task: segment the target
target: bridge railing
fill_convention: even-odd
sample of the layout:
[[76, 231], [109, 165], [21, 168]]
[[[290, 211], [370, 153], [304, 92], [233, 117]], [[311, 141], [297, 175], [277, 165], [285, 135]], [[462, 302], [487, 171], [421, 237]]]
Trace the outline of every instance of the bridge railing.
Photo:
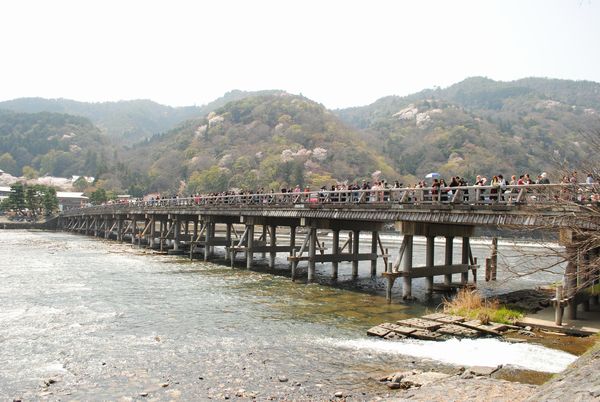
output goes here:
[[[213, 206], [282, 206], [329, 205], [337, 206], [350, 205], [474, 205], [480, 206], [491, 205], [535, 205], [569, 203], [600, 205], [600, 186], [596, 184], [532, 184], [525, 185], [489, 186], [474, 186], [410, 188], [375, 188], [364, 190], [322, 190], [282, 193], [201, 195], [184, 198], [171, 198], [143, 200], [133, 200], [123, 203], [111, 204], [112, 207], [127, 207], [131, 206], [152, 207], [166, 207], [183, 206], [190, 207]], [[89, 208], [101, 208], [104, 206], [86, 207]]]

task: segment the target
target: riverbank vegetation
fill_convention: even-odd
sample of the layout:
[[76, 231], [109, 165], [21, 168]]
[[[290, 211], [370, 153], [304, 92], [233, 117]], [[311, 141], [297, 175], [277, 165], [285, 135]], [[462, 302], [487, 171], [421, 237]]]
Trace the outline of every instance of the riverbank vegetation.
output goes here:
[[444, 300], [443, 305], [444, 312], [455, 315], [463, 316], [468, 319], [479, 319], [483, 323], [496, 322], [500, 323], [511, 324], [523, 317], [523, 313], [519, 310], [511, 309], [502, 305], [496, 299], [486, 299], [482, 297], [480, 293], [474, 290], [466, 289], [462, 289], [457, 294], [455, 298]]

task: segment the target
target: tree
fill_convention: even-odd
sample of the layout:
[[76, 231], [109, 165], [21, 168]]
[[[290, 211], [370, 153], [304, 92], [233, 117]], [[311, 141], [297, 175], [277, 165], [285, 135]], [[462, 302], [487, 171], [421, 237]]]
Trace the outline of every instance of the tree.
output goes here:
[[38, 177], [39, 175], [38, 171], [34, 168], [28, 165], [27, 165], [22, 168], [23, 176], [27, 178], [28, 179], [34, 179]]
[[90, 201], [92, 204], [99, 205], [107, 201], [108, 197], [105, 189], [101, 188], [99, 188], [91, 193], [90, 196]]
[[226, 191], [228, 188], [229, 175], [228, 170], [219, 168], [218, 166], [214, 166], [209, 169], [201, 172], [194, 172], [190, 178], [188, 188], [193, 192], [219, 192]]
[[22, 214], [23, 214], [26, 207], [25, 193], [25, 189], [23, 183], [16, 183], [11, 186], [11, 192], [8, 198], [8, 204], [9, 208]]
[[17, 175], [17, 164], [15, 160], [11, 154], [7, 152], [0, 156], [0, 169], [4, 170], [5, 171], [14, 175]]
[[36, 216], [40, 212], [42, 205], [41, 200], [42, 202], [42, 195], [40, 187], [41, 186], [36, 185], [30, 186], [25, 187], [25, 198], [26, 206], [33, 216]]
[[87, 188], [89, 184], [85, 177], [84, 176], [80, 176], [73, 184], [73, 187], [77, 190], [82, 192]]
[[42, 200], [43, 210], [44, 208], [45, 215], [50, 215], [57, 210], [59, 205], [58, 202], [56, 191], [53, 187], [48, 187], [46, 191], [44, 192]]

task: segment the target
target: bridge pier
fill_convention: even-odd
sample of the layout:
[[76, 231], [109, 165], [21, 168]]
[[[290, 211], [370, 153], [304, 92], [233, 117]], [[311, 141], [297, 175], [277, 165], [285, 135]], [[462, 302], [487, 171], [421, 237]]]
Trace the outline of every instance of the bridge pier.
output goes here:
[[[426, 236], [426, 266], [434, 266], [435, 261], [434, 260], [435, 240], [435, 236]], [[434, 281], [434, 277], [429, 275], [426, 279], [426, 293], [429, 295], [433, 293]]]
[[[291, 225], [289, 231], [290, 229], [290, 235], [289, 246], [290, 244], [289, 256], [291, 257], [295, 256], [296, 236], [296, 232], [297, 228], [295, 225]], [[291, 271], [295, 271], [295, 264], [297, 264], [297, 262], [291, 261], [289, 261], [289, 267], [292, 274], [292, 280], [296, 279], [295, 278], [294, 275], [296, 273]]]
[[[376, 255], [377, 255], [377, 250], [378, 232], [376, 231], [372, 231], [371, 248], [371, 254]], [[370, 272], [372, 277], [375, 277], [377, 273], [377, 257], [371, 259], [371, 272]]]
[[308, 264], [309, 262], [308, 273], [308, 282], [314, 281], [315, 273], [315, 261], [316, 253], [317, 231], [317, 227], [311, 227], [309, 234], [309, 257]]
[[246, 268], [249, 269], [251, 268], [253, 260], [254, 235], [254, 231], [255, 227], [253, 223], [246, 225], [247, 232], [247, 236], [246, 259]]
[[402, 294], [404, 299], [412, 299], [412, 281], [411, 272], [413, 268], [413, 235], [408, 235], [404, 235], [406, 243], [404, 254], [403, 279], [403, 290]]
[[135, 243], [137, 232], [137, 220], [135, 216], [135, 214], [132, 219], [132, 227], [131, 244], [135, 245]]
[[151, 222], [150, 225], [150, 231], [148, 244], [149, 248], [153, 249], [155, 247], [156, 225], [156, 221], [155, 216], [153, 213], [150, 218]]
[[[446, 236], [445, 239], [446, 239], [445, 248], [445, 265], [449, 265], [448, 266], [453, 264], [453, 242], [454, 236]], [[444, 284], [448, 286], [452, 285], [452, 274], [448, 274], [444, 275]]]
[[172, 250], [175, 252], [178, 252], [180, 248], [180, 241], [181, 223], [178, 217], [175, 217], [172, 222], [173, 228], [173, 246]]
[[275, 247], [277, 246], [276, 243], [276, 230], [277, 226], [271, 224], [270, 229], [270, 243], [269, 243], [271, 248], [269, 262], [269, 268], [273, 269], [275, 267], [276, 251]]
[[229, 247], [232, 243], [232, 225], [231, 223], [227, 223], [226, 226], [226, 247], [225, 258], [226, 262], [229, 258], [231, 253], [227, 252], [227, 247]]
[[[397, 227], [404, 235], [398, 258], [396, 263], [389, 266], [383, 274], [387, 279], [386, 298], [391, 302], [392, 287], [396, 278], [402, 277], [403, 283], [402, 293], [403, 299], [412, 299], [412, 278], [425, 278], [425, 289], [427, 294], [431, 294], [435, 287], [434, 277], [439, 274], [444, 276], [445, 290], [449, 286], [453, 286], [451, 279], [452, 274], [461, 273], [461, 281], [468, 279], [468, 271], [476, 268], [475, 264], [467, 264], [470, 257], [470, 245], [468, 240], [474, 230], [473, 226], [457, 225], [448, 225], [432, 223], [414, 222], [398, 222]], [[424, 236], [426, 240], [425, 267], [413, 267], [414, 235]], [[445, 265], [435, 265], [435, 236], [444, 236], [446, 240], [445, 247]], [[463, 254], [461, 264], [453, 264], [453, 239], [456, 235], [463, 237]]]
[[[339, 253], [339, 236], [340, 230], [333, 230], [332, 249], [332, 254], [334, 255], [338, 255]], [[338, 261], [333, 261], [332, 264], [332, 269], [331, 273], [332, 279], [336, 280], [338, 277], [338, 268], [339, 264]]]
[[352, 279], [356, 279], [358, 276], [358, 265], [359, 243], [360, 243], [359, 239], [360, 231], [358, 230], [353, 230], [352, 256]]
[[104, 219], [104, 227], [105, 225], [104, 234], [104, 238], [109, 240], [111, 232], [112, 228], [112, 220], [109, 216], [105, 216]]
[[[261, 226], [261, 228], [262, 232], [260, 238], [258, 239], [266, 244], [267, 238], [267, 225], [263, 223]], [[264, 259], [266, 256], [266, 251], [262, 251], [261, 253], [261, 257]]]
[[[462, 239], [462, 244], [461, 263], [465, 265], [469, 264], [470, 260], [470, 252], [471, 254], [470, 245], [470, 238], [463, 236]], [[468, 282], [468, 271], [461, 273], [461, 284], [465, 286]], [[476, 280], [476, 271], [474, 271], [474, 283]]]
[[117, 218], [117, 241], [122, 242], [123, 240], [123, 220], [120, 214]]

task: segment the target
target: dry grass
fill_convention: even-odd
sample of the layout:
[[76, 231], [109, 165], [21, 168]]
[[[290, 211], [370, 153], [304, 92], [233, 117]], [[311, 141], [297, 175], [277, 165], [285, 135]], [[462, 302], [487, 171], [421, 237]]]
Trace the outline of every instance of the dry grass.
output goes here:
[[449, 300], [445, 299], [443, 303], [444, 312], [451, 314], [463, 316], [468, 319], [479, 319], [482, 323], [486, 324], [491, 321], [510, 324], [514, 322], [523, 316], [522, 312], [510, 309], [500, 305], [498, 301], [494, 299], [491, 300], [485, 299], [476, 291], [466, 289], [462, 289], [457, 294], [455, 298]]

